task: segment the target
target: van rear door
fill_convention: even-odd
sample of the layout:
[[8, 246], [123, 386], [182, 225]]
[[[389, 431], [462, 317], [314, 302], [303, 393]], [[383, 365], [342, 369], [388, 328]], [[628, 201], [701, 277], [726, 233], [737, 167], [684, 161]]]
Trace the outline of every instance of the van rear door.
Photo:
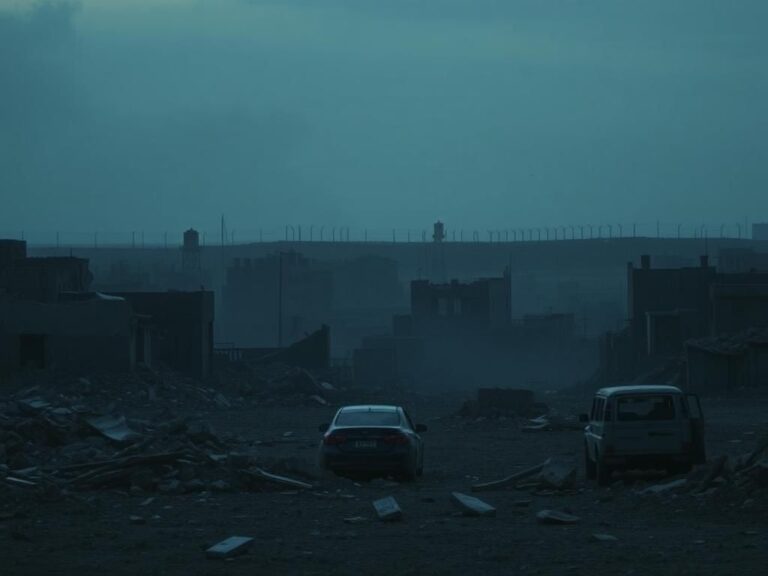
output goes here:
[[632, 395], [618, 395], [615, 401], [615, 451], [619, 454], [673, 454], [682, 452], [681, 421], [676, 409], [673, 394], [634, 394]]

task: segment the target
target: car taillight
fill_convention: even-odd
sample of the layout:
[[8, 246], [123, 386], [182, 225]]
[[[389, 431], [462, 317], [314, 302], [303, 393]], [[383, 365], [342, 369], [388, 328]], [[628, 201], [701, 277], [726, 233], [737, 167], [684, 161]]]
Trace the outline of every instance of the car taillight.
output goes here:
[[324, 444], [329, 445], [338, 445], [342, 444], [346, 441], [346, 437], [342, 434], [331, 434], [324, 437]]
[[404, 445], [408, 444], [408, 439], [405, 435], [399, 434], [392, 434], [384, 437], [382, 440], [385, 444], [392, 445]]

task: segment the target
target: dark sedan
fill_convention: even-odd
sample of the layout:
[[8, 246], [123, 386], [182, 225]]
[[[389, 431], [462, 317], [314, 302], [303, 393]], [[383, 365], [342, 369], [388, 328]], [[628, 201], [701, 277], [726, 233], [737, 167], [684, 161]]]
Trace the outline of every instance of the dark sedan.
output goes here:
[[398, 478], [412, 480], [421, 475], [423, 468], [423, 442], [418, 432], [426, 432], [426, 426], [414, 425], [407, 412], [402, 407], [383, 405], [345, 406], [338, 410], [332, 423], [322, 425], [319, 430], [324, 433], [319, 452], [321, 467], [339, 474], [361, 474], [372, 475], [391, 474]]

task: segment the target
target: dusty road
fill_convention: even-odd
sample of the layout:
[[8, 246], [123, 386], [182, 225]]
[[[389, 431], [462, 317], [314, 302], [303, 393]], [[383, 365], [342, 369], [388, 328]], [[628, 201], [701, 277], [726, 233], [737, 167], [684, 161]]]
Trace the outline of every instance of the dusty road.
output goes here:
[[[450, 416], [459, 406], [460, 398], [411, 397], [395, 399], [406, 403], [417, 421], [427, 424], [425, 475], [414, 484], [397, 484], [382, 480], [365, 483], [322, 477], [313, 490], [257, 493], [131, 494], [110, 489], [28, 506], [20, 518], [0, 521], [0, 574], [196, 575], [235, 574], [446, 575], [487, 574], [677, 574], [764, 574], [768, 566], [768, 504], [763, 491], [756, 495], [720, 491], [708, 496], [638, 496], [638, 489], [656, 482], [653, 478], [620, 482], [601, 490], [584, 480], [581, 434], [576, 431], [521, 433], [515, 420], [463, 420]], [[214, 410], [205, 415], [218, 432], [236, 434], [250, 441], [277, 441], [253, 447], [264, 459], [294, 457], [312, 463], [318, 438], [317, 425], [330, 419], [334, 408], [319, 407]], [[451, 490], [470, 493], [470, 485], [477, 480], [493, 480], [540, 461], [549, 456], [565, 457], [578, 466], [579, 476], [575, 491], [545, 494], [514, 490], [476, 494], [499, 510], [495, 518], [462, 518], [450, 499]], [[768, 420], [767, 402], [709, 401], [703, 404], [708, 417], [708, 448], [710, 456], [748, 452]], [[227, 561], [205, 559], [205, 548], [233, 534], [255, 538], [248, 554]], [[371, 500], [394, 495], [405, 513], [402, 522], [384, 523], [376, 520]], [[538, 525], [535, 516], [540, 509], [565, 510], [582, 519], [572, 526]], [[562, 398], [551, 403], [564, 412], [584, 411], [579, 402]], [[591, 536], [596, 533], [614, 535], [618, 541], [597, 543]], [[133, 523], [130, 516], [142, 517], [144, 524]], [[344, 520], [353, 517], [364, 518], [354, 524]], [[361, 395], [348, 401], [370, 401]]]

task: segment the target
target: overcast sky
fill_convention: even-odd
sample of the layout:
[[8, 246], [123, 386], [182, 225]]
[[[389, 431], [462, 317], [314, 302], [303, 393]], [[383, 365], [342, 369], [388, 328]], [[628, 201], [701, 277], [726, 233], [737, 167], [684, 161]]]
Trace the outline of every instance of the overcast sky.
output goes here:
[[83, 0], [79, 2], [0, 0], [0, 234], [25, 229], [29, 235], [65, 231], [178, 231], [191, 225], [214, 231], [223, 212], [234, 230], [282, 229], [285, 224], [364, 227], [374, 230], [423, 228], [439, 217], [452, 228], [485, 230], [555, 225], [639, 222], [655, 229], [655, 221], [692, 224], [768, 220], [768, 3], [764, 0], [165, 0]]

